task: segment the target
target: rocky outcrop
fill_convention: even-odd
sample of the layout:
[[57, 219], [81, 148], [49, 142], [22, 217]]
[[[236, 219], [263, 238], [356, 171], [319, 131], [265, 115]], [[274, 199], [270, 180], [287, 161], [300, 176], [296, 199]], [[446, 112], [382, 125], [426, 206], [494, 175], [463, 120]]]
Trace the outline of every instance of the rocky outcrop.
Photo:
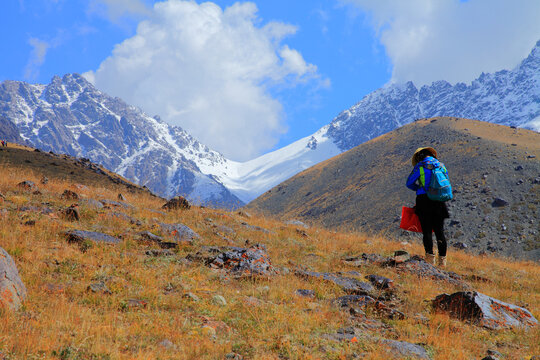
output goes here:
[[66, 233], [66, 238], [68, 242], [72, 243], [76, 243], [80, 244], [88, 241], [96, 243], [116, 244], [120, 242], [120, 239], [103, 233], [81, 230], [71, 230]]
[[22, 304], [26, 297], [26, 290], [25, 286], [21, 280], [16, 266], [12, 258], [4, 249], [0, 247], [0, 306], [12, 310], [17, 310]]
[[477, 292], [457, 292], [450, 295], [446, 294], [442, 294], [436, 297], [433, 301], [433, 307], [437, 310], [447, 312], [452, 316], [462, 320], [467, 320], [484, 327], [495, 330], [514, 328], [527, 328], [537, 326], [538, 322], [529, 311], [521, 307], [507, 303]]

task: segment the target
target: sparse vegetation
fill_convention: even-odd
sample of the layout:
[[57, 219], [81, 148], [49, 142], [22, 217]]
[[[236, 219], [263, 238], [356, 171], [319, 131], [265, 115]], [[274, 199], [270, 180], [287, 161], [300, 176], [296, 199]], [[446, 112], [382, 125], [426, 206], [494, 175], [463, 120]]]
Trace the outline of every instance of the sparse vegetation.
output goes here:
[[[5, 166], [0, 169], [4, 175], [0, 180], [0, 192], [7, 197], [0, 205], [0, 239], [0, 245], [13, 256], [29, 294], [24, 305], [18, 312], [1, 311], [0, 320], [0, 353], [9, 359], [224, 359], [227, 354], [238, 353], [246, 359], [343, 359], [365, 354], [367, 359], [388, 359], [386, 349], [368, 338], [338, 342], [325, 336], [348, 326], [365, 326], [365, 334], [416, 343], [422, 343], [434, 359], [467, 359], [483, 357], [488, 349], [496, 349], [510, 358], [523, 359], [540, 353], [540, 329], [491, 331], [431, 311], [428, 300], [442, 293], [455, 291], [456, 287], [447, 283], [420, 278], [416, 275], [371, 265], [354, 266], [342, 261], [345, 257], [365, 253], [389, 255], [401, 247], [414, 254], [423, 254], [420, 242], [401, 244], [380, 237], [330, 231], [315, 227], [298, 231], [296, 226], [254, 216], [248, 219], [231, 212], [194, 207], [189, 210], [161, 212], [163, 201], [150, 195], [126, 193], [126, 202], [136, 207], [128, 209], [100, 209], [89, 206], [84, 199], [116, 199], [119, 188], [94, 186], [77, 187], [76, 183], [57, 179], [40, 186], [41, 195], [31, 195], [16, 188], [21, 180], [30, 180], [38, 184], [42, 174]], [[465, 276], [475, 275], [488, 278], [489, 282], [476, 281], [470, 282], [478, 291], [508, 302], [527, 307], [536, 318], [540, 318], [540, 267], [537, 263], [476, 256], [451, 249], [449, 255], [449, 269]], [[321, 281], [307, 280], [293, 275], [296, 268], [335, 272], [357, 271], [359, 280], [370, 273], [392, 278], [397, 285], [398, 309], [406, 315], [405, 319], [385, 319], [367, 310], [367, 317], [383, 324], [373, 330], [331, 304], [331, 300], [345, 294], [337, 285]], [[184, 259], [205, 246], [245, 246], [246, 242], [265, 244], [273, 265], [281, 272], [270, 278], [233, 279], [222, 271]], [[201, 236], [193, 245], [186, 243], [166, 256], [148, 256], [146, 250], [161, 250], [155, 243], [138, 241], [137, 233], [147, 230], [165, 236], [155, 225], [159, 223], [184, 223]], [[117, 245], [93, 244], [81, 251], [79, 245], [66, 243], [64, 232], [71, 229], [98, 231], [119, 237], [123, 240]], [[65, 188], [79, 192], [80, 221], [69, 221], [56, 214], [76, 201], [60, 198]], [[90, 291], [89, 284], [102, 281], [111, 293]], [[295, 296], [296, 289], [309, 289], [315, 291], [315, 297]], [[234, 230], [225, 240], [216, 230], [220, 225]], [[125, 218], [110, 215], [120, 211], [142, 222], [140, 226]], [[53, 209], [49, 214], [37, 211], [21, 211], [22, 206]], [[26, 214], [36, 221], [32, 226], [24, 225]], [[244, 227], [243, 222], [269, 231]], [[226, 305], [215, 300], [218, 294], [226, 300]]]

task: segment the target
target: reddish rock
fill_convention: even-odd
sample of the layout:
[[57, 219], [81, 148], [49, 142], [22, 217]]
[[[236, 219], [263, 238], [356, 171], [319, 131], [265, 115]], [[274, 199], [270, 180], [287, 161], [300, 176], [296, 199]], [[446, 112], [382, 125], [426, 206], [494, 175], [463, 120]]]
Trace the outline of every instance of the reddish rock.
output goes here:
[[0, 247], [0, 274], [4, 274], [0, 278], [0, 307], [6, 308], [10, 310], [17, 310], [22, 304], [26, 297], [26, 289], [20, 278], [16, 265], [11, 257], [4, 249]]
[[186, 209], [190, 209], [191, 206], [188, 201], [184, 197], [178, 196], [171, 199], [165, 204], [161, 207], [164, 209], [171, 210]]
[[37, 189], [37, 187], [34, 182], [30, 181], [24, 181], [22, 182], [21, 182], [17, 185], [19, 189], [21, 189], [27, 191], [36, 191]]
[[79, 221], [80, 219], [80, 215], [78, 209], [78, 207], [73, 205], [67, 208], [62, 211], [62, 214], [66, 220], [71, 221]]
[[433, 301], [433, 305], [434, 309], [447, 312], [452, 316], [462, 320], [467, 320], [489, 329], [498, 330], [518, 327], [527, 328], [538, 325], [538, 321], [534, 317], [529, 311], [525, 309], [512, 304], [506, 303], [483, 294], [469, 291], [470, 292], [457, 292], [450, 295], [446, 294], [442, 294], [436, 297]]

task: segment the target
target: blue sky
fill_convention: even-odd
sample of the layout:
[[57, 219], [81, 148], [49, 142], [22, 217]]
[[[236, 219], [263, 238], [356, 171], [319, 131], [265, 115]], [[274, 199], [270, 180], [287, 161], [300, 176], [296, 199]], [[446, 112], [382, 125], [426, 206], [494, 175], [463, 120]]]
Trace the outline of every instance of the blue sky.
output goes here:
[[151, 115], [159, 115], [166, 121], [182, 127], [206, 144], [235, 160], [246, 160], [311, 134], [328, 123], [340, 112], [355, 104], [365, 95], [391, 81], [400, 82], [411, 80], [420, 85], [441, 79], [469, 82], [481, 73], [515, 67], [540, 37], [540, 2], [523, 0], [512, 2], [501, 0], [406, 0], [266, 0], [247, 2], [217, 0], [213, 2], [133, 0], [6, 0], [0, 6], [0, 31], [4, 34], [0, 43], [0, 80], [22, 80], [34, 83], [48, 83], [53, 76], [72, 72], [83, 73], [100, 89], [140, 107]]

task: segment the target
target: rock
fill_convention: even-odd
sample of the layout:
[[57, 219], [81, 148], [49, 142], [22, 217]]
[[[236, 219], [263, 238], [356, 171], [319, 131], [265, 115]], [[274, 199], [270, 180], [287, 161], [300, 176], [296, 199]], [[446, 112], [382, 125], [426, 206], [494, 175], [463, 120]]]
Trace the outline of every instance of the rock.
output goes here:
[[127, 209], [134, 209], [134, 206], [126, 203], [124, 202], [115, 201], [104, 199], [100, 199], [102, 200], [98, 200], [105, 206], [114, 207], [121, 207]]
[[399, 250], [394, 252], [393, 259], [394, 263], [397, 264], [402, 263], [410, 259], [410, 255], [407, 251], [401, 250]]
[[128, 221], [132, 224], [134, 224], [139, 226], [143, 225], [141, 221], [130, 216], [122, 212], [112, 212], [108, 214], [110, 215], [109, 216], [115, 217]]
[[223, 269], [237, 277], [270, 276], [277, 274], [277, 270], [272, 265], [270, 259], [267, 254], [266, 249], [264, 245], [256, 244], [248, 248], [232, 247], [211, 247], [203, 246], [197, 253], [188, 255], [186, 259], [204, 262], [206, 265], [214, 268]]
[[74, 200], [78, 200], [80, 198], [78, 194], [70, 190], [65, 189], [61, 196], [62, 199]]
[[225, 355], [225, 359], [228, 360], [243, 360], [243, 358], [240, 354], [234, 353], [229, 353]]
[[174, 256], [174, 254], [171, 250], [167, 249], [150, 249], [145, 251], [145, 255], [154, 257], [158, 257], [165, 256], [163, 257], [170, 256]]
[[405, 271], [412, 273], [424, 278], [429, 278], [440, 281], [445, 281], [465, 289], [470, 289], [470, 285], [465, 282], [459, 275], [453, 272], [446, 271], [426, 262], [422, 257], [415, 255], [405, 262], [396, 264], [392, 260], [384, 264], [386, 266], [394, 266], [397, 270]]
[[397, 358], [418, 359], [431, 359], [426, 351], [422, 346], [402, 341], [391, 340], [387, 339], [381, 339], [379, 342], [389, 347], [391, 354]]
[[201, 327], [201, 331], [203, 335], [210, 337], [215, 337], [216, 335], [216, 329], [208, 325], [205, 325]]
[[394, 287], [394, 281], [390, 279], [382, 276], [376, 275], [370, 275], [366, 276], [366, 279], [370, 281], [372, 285], [379, 289], [383, 290], [384, 289], [389, 289]]
[[215, 295], [212, 299], [212, 302], [217, 305], [221, 306], [225, 306], [227, 305], [227, 301], [226, 300], [223, 296], [219, 295]]
[[178, 210], [180, 209], [185, 210], [190, 209], [191, 205], [189, 204], [188, 200], [181, 196], [176, 196], [168, 201], [167, 203], [162, 206], [163, 209], [170, 210]]
[[349, 257], [345, 258], [343, 261], [351, 265], [358, 266], [366, 265], [371, 264], [375, 264], [380, 265], [387, 262], [389, 259], [380, 255], [376, 254], [368, 254], [364, 253], [359, 256]]
[[17, 185], [19, 189], [27, 191], [37, 191], [38, 189], [34, 182], [26, 180], [21, 182]]
[[77, 206], [73, 206], [73, 205], [69, 207], [68, 207], [62, 211], [62, 214], [65, 219], [69, 221], [79, 221], [80, 219], [80, 215]]
[[299, 296], [304, 297], [314, 298], [315, 296], [315, 291], [306, 289], [297, 289], [295, 292], [295, 294]]
[[492, 356], [499, 357], [503, 357], [503, 356], [499, 351], [491, 349], [488, 349], [487, 352], [487, 354]]
[[501, 360], [497, 357], [492, 355], [488, 355], [484, 357], [480, 360]]
[[139, 299], [129, 299], [121, 303], [121, 308], [126, 309], [145, 308], [146, 308], [147, 304], [147, 302], [143, 300]]
[[450, 295], [446, 294], [442, 294], [436, 297], [432, 302], [434, 309], [447, 312], [452, 316], [464, 320], [469, 320], [479, 325], [493, 330], [506, 329], [518, 327], [527, 328], [535, 326], [539, 323], [528, 310], [493, 298], [483, 294], [469, 291], [470, 292], [457, 292]]
[[158, 345], [163, 348], [168, 349], [176, 349], [176, 347], [170, 340], [166, 339], [163, 339]]
[[121, 201], [126, 201], [126, 199], [120, 192], [117, 197], [118, 200]]
[[347, 295], [345, 296], [339, 297], [333, 300], [332, 303], [337, 306], [341, 308], [347, 308], [351, 313], [351, 310], [360, 310], [364, 309], [368, 307], [377, 313], [383, 316], [387, 317], [391, 319], [404, 319], [405, 315], [401, 312], [392, 308], [384, 303], [380, 301], [376, 300], [370, 296], [364, 295]]
[[306, 224], [298, 220], [288, 220], [285, 224], [299, 226], [305, 228], [305, 229], [309, 229], [309, 226]]
[[188, 299], [192, 301], [196, 302], [200, 301], [199, 297], [196, 295], [190, 292], [189, 292], [185, 294], [184, 293], [183, 298], [184, 298]]
[[247, 212], [242, 210], [238, 210], [240, 211], [237, 211], [237, 215], [238, 215], [245, 218], [250, 218], [252, 217], [250, 213]]
[[27, 220], [29, 221], [25, 221], [23, 224], [26, 226], [35, 226], [36, 222], [35, 220]]
[[453, 244], [452, 245], [452, 246], [458, 249], [459, 249], [463, 250], [468, 248], [468, 245], [462, 242], [457, 242]]
[[524, 169], [522, 165], [519, 165], [515, 167], [515, 171], [520, 171]]
[[26, 297], [27, 292], [25, 286], [21, 280], [15, 263], [9, 254], [4, 249], [0, 247], [0, 274], [3, 274], [0, 278], [0, 307], [6, 308], [10, 310], [15, 310], [19, 309]]
[[508, 203], [506, 200], [496, 197], [498, 198], [495, 198], [491, 205], [493, 207], [503, 207], [509, 204]]
[[71, 230], [66, 233], [67, 241], [71, 243], [83, 243], [86, 241], [90, 241], [95, 243], [99, 243], [116, 244], [120, 242], [120, 239], [114, 237], [109, 235], [97, 232], [86, 231], [82, 230]]
[[46, 176], [43, 176], [40, 181], [41, 184], [44, 185], [48, 184], [49, 180]]
[[112, 292], [111, 292], [103, 281], [101, 281], [94, 283], [90, 284], [87, 288], [87, 292], [88, 291], [95, 293], [112, 294]]
[[192, 244], [196, 240], [197, 240], [201, 237], [191, 229], [185, 225], [181, 224], [165, 224], [161, 223], [159, 225], [163, 233], [171, 237], [174, 241], [178, 247], [178, 243], [185, 243]]
[[61, 284], [45, 283], [47, 284], [44, 284], [43, 288], [47, 293], [52, 294], [60, 294], [65, 292], [66, 286]]
[[323, 273], [308, 271], [300, 270], [296, 270], [295, 273], [298, 276], [306, 278], [319, 278], [333, 283], [341, 287], [343, 291], [349, 294], [362, 295], [371, 295], [374, 293], [374, 289], [372, 285], [358, 280], [354, 278], [346, 277], [342, 276], [338, 274], [330, 273]]
[[242, 222], [241, 225], [246, 228], [252, 230], [259, 231], [267, 234], [271, 232], [270, 231], [261, 227], [257, 226], [251, 225], [245, 222]]
[[532, 183], [535, 184], [540, 184], [540, 178], [537, 178], [533, 179]]
[[84, 203], [89, 207], [97, 209], [101, 209], [104, 207], [102, 203], [94, 199], [82, 199], [83, 204]]

